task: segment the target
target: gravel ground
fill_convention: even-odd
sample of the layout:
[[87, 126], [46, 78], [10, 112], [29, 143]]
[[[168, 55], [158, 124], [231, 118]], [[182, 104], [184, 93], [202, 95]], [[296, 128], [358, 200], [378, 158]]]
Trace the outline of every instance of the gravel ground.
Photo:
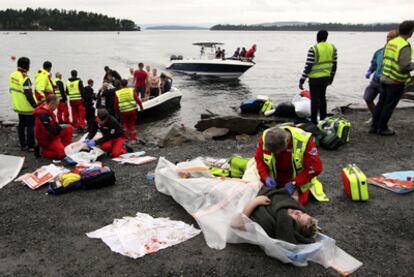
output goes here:
[[[192, 224], [197, 224], [188, 213], [171, 198], [157, 192], [153, 182], [146, 179], [146, 173], [155, 169], [156, 163], [139, 166], [118, 165], [106, 158], [102, 161], [114, 169], [118, 181], [115, 186], [89, 191], [75, 191], [59, 196], [46, 195], [46, 187], [33, 191], [18, 183], [12, 183], [0, 190], [0, 276], [307, 276], [337, 276], [336, 271], [314, 264], [301, 268], [287, 265], [265, 255], [259, 247], [245, 244], [231, 245], [220, 251], [209, 248], [201, 235], [183, 243], [136, 260], [112, 252], [102, 241], [87, 238], [85, 233], [112, 223], [113, 219], [133, 215], [137, 212], [147, 213], [155, 217], [166, 217]], [[389, 171], [414, 169], [413, 144], [412, 140], [414, 109], [396, 110], [391, 124], [397, 131], [396, 137], [382, 137], [367, 134], [367, 126], [363, 123], [368, 117], [367, 112], [353, 112], [345, 116], [353, 123], [350, 143], [336, 151], [319, 150], [325, 167], [320, 178], [331, 201], [327, 203], [310, 202], [307, 207], [317, 217], [324, 232], [335, 239], [340, 247], [363, 262], [363, 266], [356, 272], [354, 276], [412, 276], [414, 269], [412, 261], [414, 245], [414, 218], [413, 213], [414, 195], [397, 195], [376, 187], [370, 187], [370, 200], [365, 203], [354, 203], [344, 196], [341, 179], [341, 169], [348, 163], [356, 163], [369, 177]], [[236, 153], [251, 157], [254, 153], [257, 137], [251, 136], [249, 142], [238, 143], [235, 138], [201, 143], [187, 143], [181, 146], [165, 148], [144, 147], [148, 154], [155, 156], [163, 156], [173, 162], [189, 159], [203, 155], [226, 157]], [[0, 131], [0, 153], [22, 155], [18, 148], [14, 130], [3, 127]], [[31, 154], [26, 156], [26, 161], [22, 172], [29, 172], [52, 161], [45, 159], [37, 159]]]

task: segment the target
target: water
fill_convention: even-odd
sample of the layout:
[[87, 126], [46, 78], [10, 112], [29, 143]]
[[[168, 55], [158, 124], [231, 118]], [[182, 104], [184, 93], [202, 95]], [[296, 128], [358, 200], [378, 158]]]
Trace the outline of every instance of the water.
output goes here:
[[[90, 78], [95, 80], [95, 89], [98, 89], [104, 74], [103, 66], [107, 65], [116, 70], [123, 76], [129, 76], [129, 67], [136, 67], [139, 61], [163, 71], [172, 54], [181, 54], [185, 57], [196, 57], [199, 53], [199, 49], [191, 44], [198, 41], [215, 41], [224, 42], [227, 55], [231, 55], [237, 47], [244, 46], [248, 49], [255, 42], [258, 47], [255, 60], [257, 64], [244, 74], [237, 82], [218, 82], [194, 80], [185, 76], [173, 74], [174, 85], [184, 93], [180, 109], [164, 122], [181, 122], [192, 125], [199, 119], [201, 113], [208, 109], [214, 112], [231, 112], [230, 106], [238, 106], [243, 99], [260, 94], [269, 96], [276, 102], [289, 101], [298, 90], [298, 81], [301, 75], [309, 47], [315, 43], [316, 34], [312, 32], [268, 32], [168, 31], [144, 31], [142, 32], [121, 32], [118, 36], [117, 32], [30, 32], [26, 35], [20, 35], [16, 32], [0, 34], [2, 47], [0, 55], [0, 118], [15, 119], [17, 115], [12, 111], [8, 87], [8, 76], [16, 67], [16, 62], [11, 61], [11, 55], [29, 57], [32, 62], [30, 74], [33, 81], [34, 72], [39, 69], [46, 59], [53, 63], [52, 72], [61, 71], [65, 81], [68, 77], [71, 69], [77, 69], [80, 77], [85, 81]], [[338, 50], [338, 71], [333, 85], [328, 88], [328, 106], [353, 102], [361, 102], [363, 91], [368, 82], [364, 77], [373, 53], [385, 43], [385, 33], [331, 32], [328, 40], [334, 43]]]

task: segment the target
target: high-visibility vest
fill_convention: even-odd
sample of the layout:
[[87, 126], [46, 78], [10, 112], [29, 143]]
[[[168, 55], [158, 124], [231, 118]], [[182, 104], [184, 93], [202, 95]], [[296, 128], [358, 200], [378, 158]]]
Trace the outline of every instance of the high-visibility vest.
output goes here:
[[42, 68], [35, 74], [35, 90], [43, 97], [45, 97], [45, 93], [46, 91], [50, 93], [54, 91], [53, 89], [53, 85], [50, 80], [49, 77], [49, 72]]
[[332, 73], [334, 57], [335, 47], [333, 44], [326, 42], [320, 42], [313, 47], [315, 58], [311, 71], [308, 76], [311, 78], [316, 78], [329, 77]]
[[118, 98], [118, 104], [120, 112], [128, 112], [136, 109], [137, 105], [136, 101], [134, 97], [134, 92], [132, 88], [123, 88], [121, 89], [116, 91], [116, 95]]
[[30, 78], [21, 72], [16, 70], [10, 75], [9, 82], [9, 90], [12, 98], [13, 110], [18, 113], [21, 114], [31, 115], [34, 109], [30, 103], [27, 99], [24, 93], [24, 83]]
[[382, 75], [383, 75], [394, 81], [405, 83], [409, 82], [411, 78], [409, 73], [401, 73], [401, 68], [399, 64], [399, 59], [401, 50], [406, 47], [409, 47], [410, 57], [412, 52], [411, 47], [408, 41], [399, 36], [387, 42], [385, 47], [383, 60], [382, 63]]
[[[295, 127], [287, 126], [282, 126], [280, 127], [273, 127], [276, 128], [281, 128], [290, 132], [292, 136], [292, 162], [293, 174], [292, 178], [296, 177], [298, 172], [300, 172], [303, 168], [303, 158], [310, 138], [311, 138], [312, 134], [304, 131], [304, 130]], [[270, 176], [276, 179], [276, 174], [277, 170], [276, 163], [276, 159], [273, 153], [268, 154], [264, 151], [263, 155], [263, 159], [265, 163], [268, 167]], [[265, 149], [266, 141], [266, 135], [268, 131], [273, 129], [271, 128], [264, 131], [262, 135], [263, 146], [263, 150], [268, 150]]]
[[57, 78], [53, 80], [53, 84], [55, 89], [55, 93], [59, 100], [63, 99], [62, 98], [62, 93], [63, 93], [65, 92], [61, 92], [59, 86], [57, 84], [58, 81], [60, 81], [62, 80]]
[[70, 101], [82, 100], [82, 97], [79, 88], [79, 84], [80, 80], [70, 81], [69, 79], [66, 84], [67, 90], [68, 90], [68, 94]]

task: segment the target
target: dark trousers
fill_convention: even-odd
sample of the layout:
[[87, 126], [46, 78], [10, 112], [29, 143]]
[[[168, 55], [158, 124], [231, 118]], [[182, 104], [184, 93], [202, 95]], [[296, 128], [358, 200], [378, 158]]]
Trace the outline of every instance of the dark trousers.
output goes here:
[[30, 147], [28, 148], [33, 148], [35, 144], [34, 135], [35, 120], [35, 116], [33, 115], [28, 115], [18, 114], [19, 120], [18, 131], [18, 135], [21, 148]]
[[140, 98], [143, 99], [144, 99], [145, 95], [146, 86], [145, 85], [143, 86], [135, 87], [135, 91], [138, 93]]
[[327, 114], [326, 91], [327, 87], [329, 84], [329, 78], [310, 78], [309, 81], [309, 85], [311, 97], [311, 119], [312, 123], [317, 124], [318, 122], [318, 112], [319, 110], [320, 119], [325, 119]]
[[381, 83], [379, 99], [374, 112], [373, 119], [372, 128], [373, 128], [379, 131], [384, 131], [388, 129], [388, 122], [390, 119], [395, 108], [404, 92], [405, 84], [389, 84]]
[[89, 132], [94, 124], [95, 118], [95, 109], [92, 107], [86, 107], [86, 117], [87, 125], [87, 129]]

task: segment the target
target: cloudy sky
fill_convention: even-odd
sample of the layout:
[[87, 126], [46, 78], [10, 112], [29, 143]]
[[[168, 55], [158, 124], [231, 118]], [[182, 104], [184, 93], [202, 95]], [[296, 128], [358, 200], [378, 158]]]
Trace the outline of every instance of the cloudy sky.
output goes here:
[[328, 22], [355, 23], [390, 22], [397, 22], [414, 18], [414, 0], [277, 0], [69, 0], [0, 0], [0, 9], [13, 8], [39, 7], [50, 8], [83, 10], [97, 12], [120, 18], [125, 18], [133, 20], [139, 25], [150, 24], [178, 24], [211, 25], [220, 23], [241, 24], [250, 24], [281, 21], [305, 21]]

